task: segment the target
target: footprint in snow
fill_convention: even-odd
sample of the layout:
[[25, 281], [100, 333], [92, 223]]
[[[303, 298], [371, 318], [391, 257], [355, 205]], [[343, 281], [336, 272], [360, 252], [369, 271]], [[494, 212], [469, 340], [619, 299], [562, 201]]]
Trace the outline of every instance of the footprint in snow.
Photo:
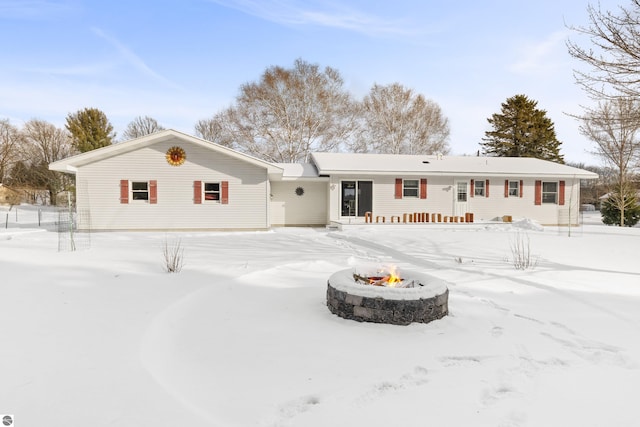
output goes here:
[[439, 358], [444, 367], [465, 366], [477, 365], [481, 363], [489, 357], [487, 356], [447, 356]]
[[564, 328], [562, 329], [568, 332], [573, 336], [566, 338], [562, 338], [548, 332], [540, 332], [541, 335], [559, 344], [566, 349], [583, 359], [593, 363], [607, 363], [631, 369], [637, 368], [637, 363], [630, 361], [623, 353], [623, 349], [597, 341], [581, 338], [574, 332]]
[[285, 403], [280, 406], [277, 413], [277, 421], [270, 425], [274, 427], [289, 425], [289, 421], [299, 415], [310, 410], [314, 406], [320, 403], [320, 398], [314, 395], [309, 395]]
[[416, 366], [412, 372], [403, 375], [395, 380], [385, 381], [375, 384], [366, 392], [356, 399], [358, 403], [363, 404], [383, 397], [391, 393], [397, 392], [411, 388], [422, 386], [428, 382], [428, 370], [421, 366]]

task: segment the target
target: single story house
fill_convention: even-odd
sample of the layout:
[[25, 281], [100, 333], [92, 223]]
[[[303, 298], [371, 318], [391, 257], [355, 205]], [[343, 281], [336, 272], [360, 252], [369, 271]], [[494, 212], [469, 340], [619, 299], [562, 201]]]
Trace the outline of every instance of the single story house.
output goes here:
[[335, 223], [450, 222], [486, 221], [508, 217], [526, 217], [544, 224], [574, 224], [578, 216], [580, 179], [597, 179], [597, 174], [580, 169], [532, 158], [518, 158], [338, 153], [313, 153], [307, 164], [279, 164], [267, 162], [220, 145], [173, 130], [165, 130], [150, 135], [73, 156], [50, 164], [50, 169], [76, 174], [76, 199], [80, 230], [261, 230], [276, 226], [323, 226]]

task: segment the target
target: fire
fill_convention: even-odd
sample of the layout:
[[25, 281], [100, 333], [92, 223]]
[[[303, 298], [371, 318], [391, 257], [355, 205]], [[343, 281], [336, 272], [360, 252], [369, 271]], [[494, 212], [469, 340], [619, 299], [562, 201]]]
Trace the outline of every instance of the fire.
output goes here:
[[[367, 277], [368, 284], [377, 286], [396, 287], [404, 281], [398, 274], [397, 268], [395, 266], [391, 266], [384, 270], [379, 271], [379, 275]], [[365, 277], [356, 275], [356, 279]]]
[[385, 277], [387, 284], [387, 286], [391, 287], [395, 287], [398, 283], [402, 282], [402, 280], [397, 274], [397, 270], [395, 266], [391, 266], [389, 269], [389, 275]]

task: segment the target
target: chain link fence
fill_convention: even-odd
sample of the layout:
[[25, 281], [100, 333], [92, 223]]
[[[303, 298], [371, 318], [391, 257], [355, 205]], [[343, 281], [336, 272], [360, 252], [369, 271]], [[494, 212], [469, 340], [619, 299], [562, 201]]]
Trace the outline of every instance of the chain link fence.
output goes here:
[[[8, 207], [0, 206], [0, 228], [6, 231], [27, 231], [31, 229], [38, 229], [58, 233], [58, 251], [66, 251], [85, 250], [90, 248], [91, 244], [90, 219], [88, 211], [77, 213], [74, 208], [64, 208], [45, 206], [20, 205]], [[78, 226], [79, 220], [83, 225], [83, 231], [78, 232]]]

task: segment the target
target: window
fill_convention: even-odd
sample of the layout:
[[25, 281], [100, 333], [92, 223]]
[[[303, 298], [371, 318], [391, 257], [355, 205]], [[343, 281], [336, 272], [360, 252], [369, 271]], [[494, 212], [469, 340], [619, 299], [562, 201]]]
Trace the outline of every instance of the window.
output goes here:
[[138, 200], [149, 201], [149, 186], [148, 182], [137, 182], [133, 181], [135, 182], [131, 182], [131, 195], [133, 201]]
[[403, 196], [406, 197], [414, 197], [418, 198], [419, 196], [419, 180], [404, 180], [403, 185]]
[[467, 182], [458, 182], [456, 187], [457, 189], [457, 201], [460, 202], [467, 202]]
[[542, 203], [556, 204], [558, 201], [558, 182], [542, 182]]
[[485, 181], [483, 180], [475, 180], [474, 183], [474, 196], [479, 197], [485, 197]]
[[213, 201], [220, 202], [220, 183], [210, 183], [204, 182], [204, 201]]
[[508, 184], [508, 196], [511, 197], [519, 197], [520, 194], [519, 183], [518, 181], [509, 181]]

